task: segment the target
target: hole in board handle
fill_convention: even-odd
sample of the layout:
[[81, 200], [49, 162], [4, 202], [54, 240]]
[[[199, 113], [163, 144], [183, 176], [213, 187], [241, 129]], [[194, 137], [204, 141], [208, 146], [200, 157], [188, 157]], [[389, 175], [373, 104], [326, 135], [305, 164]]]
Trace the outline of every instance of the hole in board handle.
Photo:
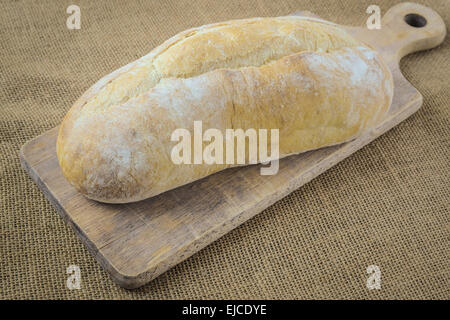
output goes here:
[[404, 19], [407, 24], [413, 27], [418, 28], [424, 27], [427, 23], [427, 20], [422, 16], [418, 14], [412, 13], [410, 14], [405, 15]]

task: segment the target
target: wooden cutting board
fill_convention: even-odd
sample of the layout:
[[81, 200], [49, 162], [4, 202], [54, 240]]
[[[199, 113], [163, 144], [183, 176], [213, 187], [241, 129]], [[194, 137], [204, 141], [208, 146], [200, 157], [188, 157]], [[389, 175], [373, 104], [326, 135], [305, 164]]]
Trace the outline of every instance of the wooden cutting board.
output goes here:
[[[422, 96], [403, 76], [399, 68], [399, 60], [408, 53], [435, 47], [444, 40], [446, 32], [445, 26], [439, 15], [429, 8], [411, 3], [402, 3], [392, 8], [384, 15], [380, 30], [370, 30], [365, 27], [342, 26], [357, 38], [369, 44], [381, 53], [393, 73], [395, 89], [393, 101], [388, 117], [376, 128], [353, 141], [343, 144], [281, 159], [279, 173], [271, 176], [260, 176], [259, 165], [229, 169], [141, 202], [129, 204], [104, 204], [89, 200], [77, 192], [63, 177], [57, 161], [55, 147], [58, 128], [53, 129], [26, 143], [22, 148], [20, 154], [22, 165], [52, 203], [65, 221], [69, 223], [90, 251], [118, 284], [127, 288], [136, 288], [148, 282], [198, 251], [339, 162], [399, 123], [419, 109], [422, 103]], [[307, 12], [297, 12], [296, 15], [314, 16]]]

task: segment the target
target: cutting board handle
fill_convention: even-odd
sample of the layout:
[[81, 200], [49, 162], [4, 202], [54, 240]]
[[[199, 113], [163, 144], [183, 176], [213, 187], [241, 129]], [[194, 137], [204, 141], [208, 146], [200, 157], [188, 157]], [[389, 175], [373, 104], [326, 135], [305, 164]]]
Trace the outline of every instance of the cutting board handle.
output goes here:
[[429, 49], [437, 46], [442, 43], [446, 35], [446, 26], [440, 15], [430, 8], [416, 3], [405, 2], [396, 5], [389, 9], [382, 18], [380, 31], [386, 34], [388, 28], [389, 33], [392, 33], [394, 41], [389, 45], [395, 54], [398, 62], [404, 56], [412, 52]]

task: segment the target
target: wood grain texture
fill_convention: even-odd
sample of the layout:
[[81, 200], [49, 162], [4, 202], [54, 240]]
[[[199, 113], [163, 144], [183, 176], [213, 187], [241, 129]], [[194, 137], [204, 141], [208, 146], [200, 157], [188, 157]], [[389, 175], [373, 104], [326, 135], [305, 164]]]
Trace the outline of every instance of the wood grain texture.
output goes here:
[[[357, 38], [367, 43], [380, 52], [392, 71], [394, 79], [394, 97], [388, 118], [376, 128], [351, 142], [281, 159], [279, 173], [273, 176], [260, 176], [259, 165], [228, 169], [203, 179], [140, 202], [128, 204], [103, 204], [87, 199], [80, 194], [64, 179], [58, 164], [55, 147], [58, 127], [53, 129], [23, 145], [20, 154], [22, 165], [56, 208], [65, 221], [71, 225], [91, 252], [117, 283], [125, 288], [136, 288], [148, 282], [198, 251], [353, 153], [402, 121], [419, 109], [422, 103], [422, 96], [403, 76], [399, 68], [399, 61], [405, 54], [434, 47], [444, 41], [446, 30], [443, 21], [433, 10], [417, 4], [403, 3], [392, 8], [383, 16], [381, 30], [369, 30], [364, 27], [344, 27]], [[428, 21], [423, 28], [412, 27], [405, 22], [404, 16], [412, 13], [419, 14]], [[300, 12], [296, 15], [313, 15], [306, 12]]]

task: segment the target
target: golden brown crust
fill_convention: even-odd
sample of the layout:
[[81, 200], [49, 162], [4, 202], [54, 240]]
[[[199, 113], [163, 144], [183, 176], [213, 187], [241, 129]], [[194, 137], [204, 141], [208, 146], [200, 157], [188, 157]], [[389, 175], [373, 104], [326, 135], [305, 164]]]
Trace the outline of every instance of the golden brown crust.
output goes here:
[[221, 130], [242, 128], [267, 129], [275, 128], [280, 130], [280, 157], [347, 141], [379, 122], [386, 112], [392, 99], [392, 79], [389, 71], [376, 52], [364, 46], [332, 24], [294, 17], [237, 20], [188, 30], [172, 38], [146, 56], [102, 79], [82, 96], [65, 117], [58, 136], [57, 155], [64, 175], [78, 190], [90, 198], [106, 202], [128, 202], [141, 200], [201, 178], [231, 165], [175, 165], [170, 158], [171, 149], [176, 143], [170, 141], [170, 135], [176, 128], [186, 128], [192, 132], [194, 120], [203, 120], [203, 130], [214, 128]]

